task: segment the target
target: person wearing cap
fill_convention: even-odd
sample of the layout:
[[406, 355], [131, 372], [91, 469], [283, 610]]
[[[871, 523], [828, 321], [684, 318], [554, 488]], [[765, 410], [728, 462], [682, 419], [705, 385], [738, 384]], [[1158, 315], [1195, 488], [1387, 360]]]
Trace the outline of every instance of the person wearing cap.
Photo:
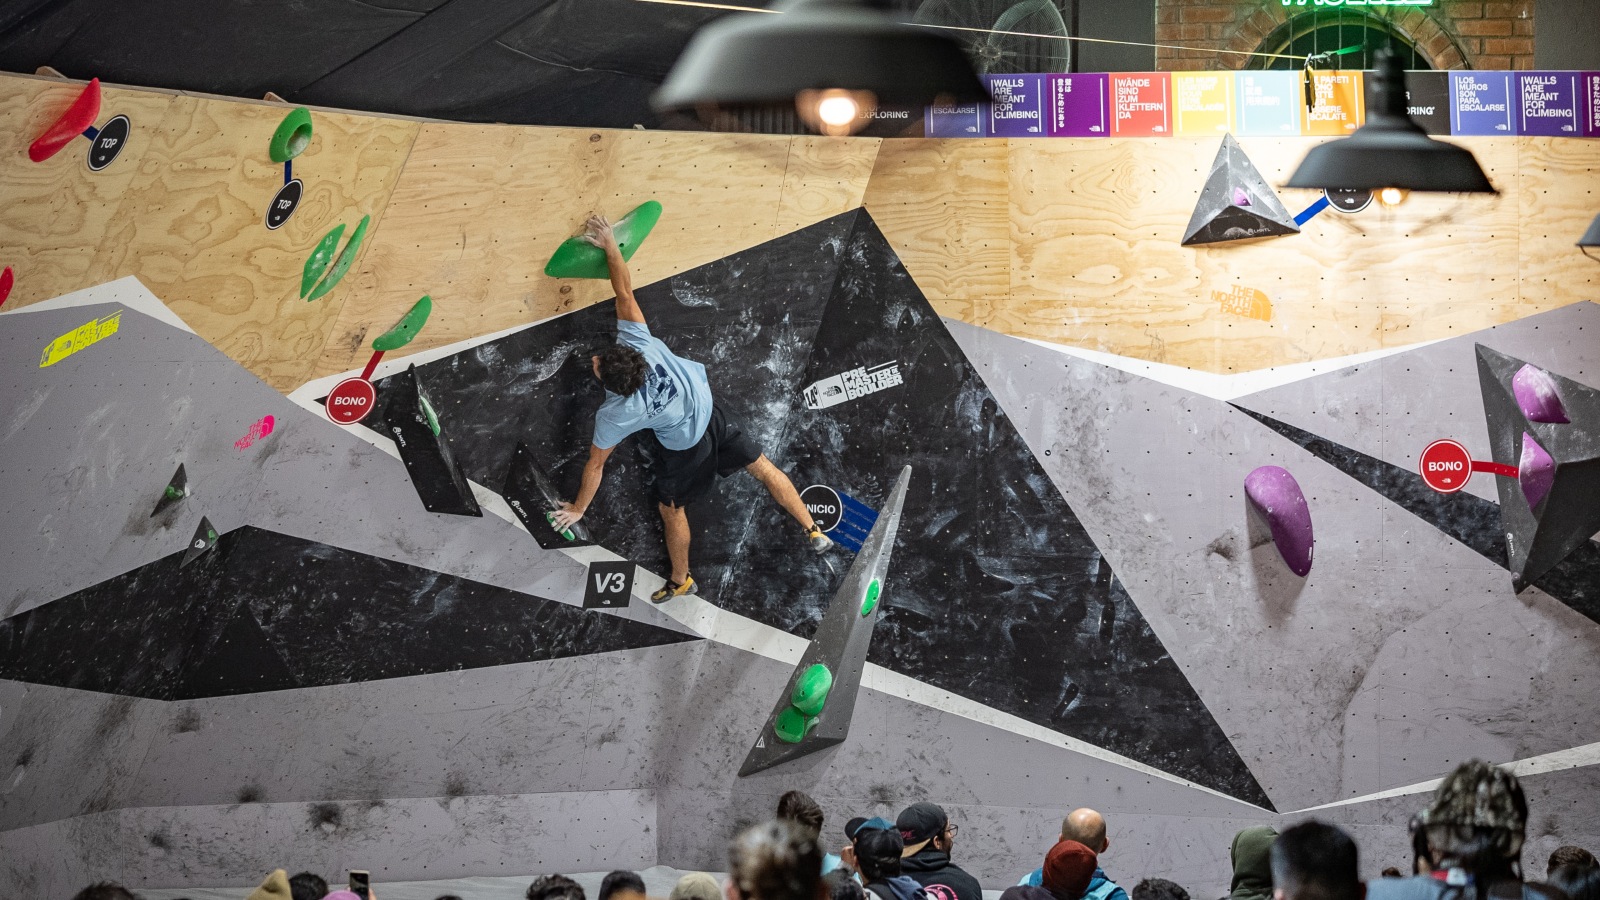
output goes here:
[[1367, 900], [1486, 900], [1492, 892], [1496, 898], [1520, 897], [1524, 900], [1557, 900], [1561, 892], [1523, 880], [1521, 862], [1528, 813], [1525, 796], [1514, 774], [1474, 759], [1458, 767], [1440, 783], [1429, 806], [1412, 822], [1419, 846], [1427, 851], [1423, 859], [1428, 871], [1410, 878], [1382, 879], [1367, 884]]
[[895, 824], [905, 845], [902, 867], [904, 874], [928, 889], [930, 895], [943, 894], [938, 888], [942, 887], [955, 894], [955, 900], [983, 900], [982, 889], [978, 880], [951, 862], [951, 850], [959, 827], [950, 823], [943, 809], [932, 802], [917, 802], [908, 807], [899, 814]]
[[[1059, 840], [1075, 841], [1089, 848], [1098, 856], [1105, 853], [1109, 846], [1106, 823], [1102, 815], [1093, 809], [1081, 808], [1072, 811], [1062, 822]], [[1103, 870], [1097, 865], [1084, 896], [1088, 900], [1128, 900], [1128, 895], [1120, 886], [1108, 879]], [[1043, 886], [1043, 866], [1025, 876], [1018, 882], [1018, 886]]]
[[1042, 886], [1057, 900], [1082, 900], [1089, 888], [1094, 874], [1098, 868], [1098, 855], [1086, 845], [1074, 840], [1062, 839], [1047, 854], [1042, 870]]
[[[857, 816], [850, 819], [846, 824], [844, 832], [849, 842], [840, 851], [842, 867], [856, 873], [860, 872], [855, 849], [858, 839], [867, 832], [872, 830], [895, 831], [894, 824], [883, 818], [875, 816], [870, 818]], [[865, 883], [858, 876], [858, 881]]]
[[904, 843], [898, 831], [863, 827], [858, 830], [855, 842], [856, 857], [862, 879], [870, 900], [930, 900], [931, 895], [915, 880], [903, 874], [903, 859]]

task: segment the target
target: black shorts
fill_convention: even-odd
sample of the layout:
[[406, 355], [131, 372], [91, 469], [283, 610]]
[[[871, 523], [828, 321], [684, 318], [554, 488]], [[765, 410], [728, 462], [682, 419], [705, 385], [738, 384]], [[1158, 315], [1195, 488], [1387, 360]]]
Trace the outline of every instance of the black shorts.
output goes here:
[[686, 450], [670, 450], [660, 444], [653, 432], [645, 431], [641, 443], [652, 477], [652, 494], [658, 503], [673, 506], [683, 506], [702, 498], [711, 490], [716, 476], [727, 477], [755, 462], [762, 454], [760, 447], [746, 435], [738, 424], [725, 416], [720, 408], [714, 405], [705, 433], [696, 445]]

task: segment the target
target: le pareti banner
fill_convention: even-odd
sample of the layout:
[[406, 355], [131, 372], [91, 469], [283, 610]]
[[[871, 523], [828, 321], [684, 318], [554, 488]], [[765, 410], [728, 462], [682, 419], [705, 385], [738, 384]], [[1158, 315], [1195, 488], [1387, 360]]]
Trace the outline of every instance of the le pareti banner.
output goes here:
[[[1357, 70], [1312, 70], [1304, 71], [1202, 71], [986, 75], [991, 103], [927, 108], [923, 132], [929, 137], [1212, 137], [1227, 133], [1248, 136], [1340, 136], [1350, 134], [1364, 122], [1368, 72]], [[1408, 113], [1431, 135], [1466, 135], [1600, 137], [1600, 71], [1414, 71], [1407, 74]], [[1320, 5], [1355, 5], [1359, 0], [1310, 0]]]

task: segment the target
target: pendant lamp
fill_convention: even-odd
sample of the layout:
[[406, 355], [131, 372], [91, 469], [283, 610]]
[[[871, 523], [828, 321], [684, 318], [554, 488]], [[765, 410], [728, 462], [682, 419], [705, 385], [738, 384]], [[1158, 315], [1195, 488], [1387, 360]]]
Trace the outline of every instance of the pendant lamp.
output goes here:
[[753, 110], [795, 110], [809, 127], [826, 134], [850, 134], [870, 123], [877, 106], [892, 106], [919, 109], [930, 104], [965, 104], [989, 101], [989, 95], [956, 40], [933, 30], [896, 22], [873, 0], [792, 0], [776, 8], [783, 14], [736, 14], [713, 22], [697, 32], [651, 101], [657, 112], [694, 112], [709, 120], [719, 114]]
[[1366, 122], [1347, 138], [1326, 142], [1309, 151], [1286, 185], [1294, 188], [1382, 190], [1465, 193], [1497, 193], [1471, 152], [1459, 146], [1430, 138], [1407, 114], [1405, 72], [1399, 57], [1387, 49], [1378, 51]]

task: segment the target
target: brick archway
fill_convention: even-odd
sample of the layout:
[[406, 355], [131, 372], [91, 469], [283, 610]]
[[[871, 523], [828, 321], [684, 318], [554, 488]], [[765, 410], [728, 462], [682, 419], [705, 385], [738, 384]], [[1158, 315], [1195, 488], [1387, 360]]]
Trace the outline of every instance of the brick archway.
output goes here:
[[[1372, 17], [1374, 22], [1385, 24], [1429, 59], [1435, 69], [1462, 69], [1468, 67], [1468, 59], [1460, 46], [1436, 19], [1416, 8], [1409, 8], [1389, 18]], [[1259, 7], [1236, 29], [1225, 44], [1224, 49], [1245, 52], [1263, 51], [1286, 42], [1279, 37], [1285, 34], [1301, 19], [1315, 13], [1307, 11], [1289, 17], [1287, 8], [1280, 5]], [[1251, 58], [1246, 56], [1227, 54], [1223, 64], [1234, 69], [1244, 68]]]

